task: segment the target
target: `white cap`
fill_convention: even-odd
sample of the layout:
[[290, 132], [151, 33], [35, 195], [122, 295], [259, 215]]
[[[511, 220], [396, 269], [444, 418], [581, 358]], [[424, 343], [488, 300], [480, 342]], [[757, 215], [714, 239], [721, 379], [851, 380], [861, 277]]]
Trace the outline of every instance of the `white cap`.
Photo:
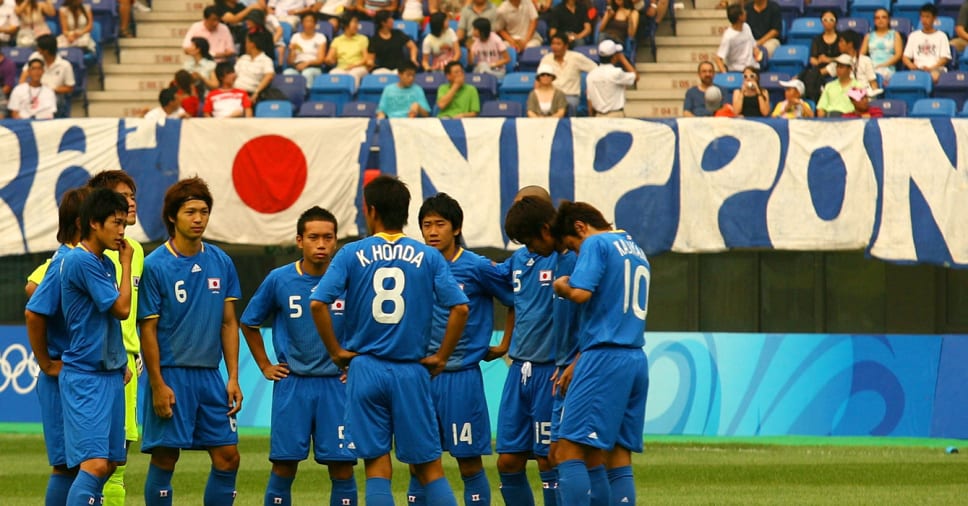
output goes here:
[[537, 69], [535, 76], [538, 77], [544, 74], [550, 75], [554, 78], [557, 77], [553, 67], [549, 64], [541, 64]]
[[610, 57], [617, 53], [621, 52], [624, 49], [621, 45], [609, 39], [605, 39], [599, 44], [598, 48], [598, 52], [601, 57]]
[[842, 54], [838, 56], [832, 61], [838, 64], [853, 67], [854, 65], [853, 59], [850, 55], [846, 54]]
[[794, 88], [798, 91], [801, 96], [805, 93], [805, 85], [801, 80], [797, 79], [792, 79], [788, 81], [779, 81], [780, 85], [785, 88]]

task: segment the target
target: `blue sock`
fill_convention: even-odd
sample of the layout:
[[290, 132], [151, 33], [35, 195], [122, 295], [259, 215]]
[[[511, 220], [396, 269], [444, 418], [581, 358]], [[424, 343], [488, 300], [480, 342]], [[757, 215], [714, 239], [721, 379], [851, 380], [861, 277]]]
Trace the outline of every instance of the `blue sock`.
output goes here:
[[425, 485], [427, 501], [427, 506], [457, 506], [456, 499], [448, 481], [443, 476]]
[[66, 501], [66, 506], [87, 506], [93, 504], [99, 503], [101, 492], [102, 479], [95, 476], [81, 469], [78, 473], [69, 489]]
[[631, 466], [624, 466], [608, 470], [607, 474], [611, 491], [612, 503], [618, 505], [635, 504], [636, 500], [636, 492], [634, 479]]
[[569, 506], [590, 505], [590, 476], [583, 460], [568, 460], [558, 464], [558, 478], [562, 501]]
[[289, 478], [283, 477], [271, 472], [265, 494], [264, 501], [264, 506], [272, 506], [276, 505], [291, 506], [291, 489], [294, 477]]
[[489, 506], [491, 503], [491, 495], [489, 482], [486, 474], [483, 470], [478, 473], [469, 477], [462, 477], [464, 484], [464, 503], [468, 506]]
[[236, 493], [235, 486], [237, 471], [222, 471], [212, 467], [209, 476], [204, 493], [203, 501], [206, 506], [231, 506], [234, 502]]
[[424, 506], [427, 504], [426, 497], [426, 492], [424, 486], [421, 484], [416, 476], [411, 474], [407, 494], [407, 503], [416, 506]]
[[514, 473], [500, 473], [501, 487], [501, 493], [507, 505], [518, 506], [534, 506], [534, 497], [527, 479], [526, 471]]
[[610, 506], [611, 502], [611, 491], [609, 483], [609, 476], [606, 472], [604, 465], [600, 465], [593, 468], [588, 469], [588, 473], [590, 482], [590, 504], [593, 506]]
[[557, 471], [553, 469], [548, 471], [541, 471], [539, 475], [542, 482], [543, 497], [545, 506], [555, 506], [557, 503]]
[[381, 478], [367, 478], [366, 483], [365, 497], [367, 506], [393, 506], [393, 499], [391, 491], [391, 483], [389, 479]]
[[358, 495], [356, 482], [354, 478], [350, 478], [345, 480], [331, 479], [332, 487], [330, 502], [330, 506], [357, 506], [358, 500]]
[[157, 467], [153, 464], [149, 464], [149, 469], [146, 478], [144, 492], [144, 497], [146, 506], [172, 506], [172, 501], [173, 491], [171, 485], [173, 471], [167, 471]]
[[73, 476], [66, 474], [52, 473], [49, 478], [45, 498], [45, 506], [62, 506], [66, 504], [69, 491], [74, 480]]

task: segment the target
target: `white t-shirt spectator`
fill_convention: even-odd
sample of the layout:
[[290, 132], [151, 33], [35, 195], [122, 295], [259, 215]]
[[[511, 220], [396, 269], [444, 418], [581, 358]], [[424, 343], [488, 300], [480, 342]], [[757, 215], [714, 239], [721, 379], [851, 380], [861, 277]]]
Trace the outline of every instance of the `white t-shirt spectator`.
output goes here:
[[268, 6], [274, 9], [274, 13], [276, 16], [283, 17], [291, 16], [290, 11], [297, 11], [313, 5], [313, 3], [306, 0], [269, 0]]
[[438, 58], [443, 62], [455, 61], [460, 56], [454, 54], [453, 47], [457, 40], [457, 34], [452, 28], [446, 28], [438, 38], [429, 33], [424, 39], [422, 45], [422, 53], [429, 56], [431, 61], [431, 66], [436, 70], [443, 70], [443, 65], [438, 65]]
[[164, 110], [160, 105], [150, 110], [145, 114], [144, 118], [152, 120], [161, 124], [166, 119], [176, 119], [187, 115], [186, 111], [180, 107], [170, 114], [166, 114]]
[[485, 42], [475, 38], [470, 50], [474, 56], [474, 64], [477, 65], [483, 63], [491, 64], [501, 59], [501, 52], [506, 51], [507, 47], [501, 38], [493, 31]]
[[403, 4], [403, 10], [401, 15], [401, 19], [422, 22], [424, 17], [423, 12], [423, 0], [405, 0]]
[[45, 61], [39, 52], [33, 52], [28, 58], [28, 63], [24, 64], [23, 71], [26, 71], [30, 60], [39, 59], [45, 62], [45, 70], [41, 80], [42, 84], [52, 89], [55, 89], [62, 86], [75, 86], [76, 83], [72, 65], [65, 59], [58, 55], [52, 64], [47, 66]]
[[580, 95], [581, 75], [582, 71], [586, 73], [597, 68], [597, 64], [593, 61], [584, 55], [575, 51], [567, 50], [560, 64], [555, 58], [553, 53], [549, 53], [543, 56], [539, 66], [550, 65], [555, 71], [556, 78], [553, 82], [554, 86], [567, 96], [576, 96]]
[[[527, 34], [531, 21], [538, 18], [538, 13], [532, 1], [528, 0], [521, 0], [516, 8], [509, 0], [505, 0], [497, 9], [497, 22], [493, 29], [495, 31], [505, 30], [516, 40], [523, 41]], [[532, 38], [535, 45], [540, 45], [541, 39], [536, 30]]]
[[722, 59], [728, 71], [735, 72], [742, 72], [746, 67], [751, 66], [755, 68], [759, 68], [759, 64], [755, 60], [753, 52], [756, 43], [749, 25], [744, 23], [741, 31], [736, 30], [730, 26], [723, 33], [720, 45], [716, 53], [718, 57]]
[[57, 107], [56, 103], [57, 101], [56, 96], [53, 90], [47, 86], [42, 84], [40, 87], [32, 87], [27, 83], [21, 83], [14, 88], [8, 101], [8, 108], [11, 112], [16, 111], [19, 115], [19, 119], [52, 119], [56, 113]]
[[234, 68], [237, 74], [236, 87], [250, 93], [254, 92], [266, 74], [275, 74], [274, 65], [271, 59], [263, 53], [253, 58], [247, 54], [240, 57], [237, 61]]
[[291, 38], [289, 46], [291, 52], [295, 53], [294, 60], [297, 64], [306, 61], [311, 61], [315, 59], [318, 53], [319, 48], [327, 43], [327, 38], [322, 33], [316, 33], [309, 39], [304, 38], [304, 34], [301, 32], [296, 34]]
[[903, 56], [911, 59], [917, 68], [928, 67], [935, 67], [941, 58], [946, 58], [950, 60], [951, 56], [949, 41], [945, 33], [937, 30], [929, 34], [927, 34], [920, 30], [911, 33], [906, 44]]
[[[0, 28], [4, 28], [19, 27], [19, 17], [16, 15], [15, 10], [16, 5], [15, 0], [0, 0]], [[7, 33], [0, 33], [0, 42], [9, 42], [14, 35]]]
[[356, 3], [352, 0], [325, 0], [320, 10], [320, 13], [330, 16], [339, 16], [343, 14], [345, 7]]
[[587, 94], [590, 105], [598, 112], [603, 114], [623, 110], [625, 103], [625, 88], [635, 83], [636, 74], [624, 70], [612, 64], [601, 64], [595, 69], [588, 73], [586, 78]]

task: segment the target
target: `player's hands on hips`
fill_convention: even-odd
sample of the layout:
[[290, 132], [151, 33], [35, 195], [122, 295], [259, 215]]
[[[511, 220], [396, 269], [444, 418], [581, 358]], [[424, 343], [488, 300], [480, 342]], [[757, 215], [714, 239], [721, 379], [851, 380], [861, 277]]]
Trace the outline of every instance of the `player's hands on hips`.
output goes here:
[[573, 378], [574, 368], [577, 361], [574, 361], [565, 368], [557, 378], [554, 383], [553, 388], [553, 395], [556, 395], [560, 388], [561, 395], [566, 395], [568, 389]]
[[286, 378], [289, 373], [288, 366], [285, 362], [273, 365], [269, 365], [262, 369], [262, 373], [267, 380], [276, 381]]
[[227, 414], [228, 416], [232, 416], [241, 410], [243, 397], [241, 389], [237, 380], [231, 379], [227, 382], [226, 388], [228, 396], [228, 405], [230, 409]]
[[441, 373], [445, 368], [447, 361], [437, 354], [433, 354], [420, 360], [421, 364], [428, 368], [428, 369], [433, 377]]
[[60, 360], [56, 360], [52, 359], [49, 364], [46, 368], [42, 369], [43, 373], [50, 377], [58, 377], [64, 363]]
[[341, 369], [347, 368], [350, 362], [358, 353], [341, 348], [335, 354], [331, 354], [331, 358], [335, 365]]
[[165, 384], [163, 382], [158, 388], [152, 388], [153, 408], [158, 417], [168, 419], [173, 416], [173, 407], [175, 404], [175, 396], [173, 390]]
[[556, 279], [553, 283], [553, 287], [555, 294], [561, 297], [565, 297], [570, 289], [571, 288], [569, 282], [571, 276], [561, 276]]
[[492, 361], [496, 359], [500, 358], [507, 354], [508, 350], [507, 346], [496, 345], [489, 348], [485, 356], [484, 361]]
[[126, 366], [124, 369], [124, 384], [127, 385], [131, 380], [133, 376], [133, 372], [130, 368]]

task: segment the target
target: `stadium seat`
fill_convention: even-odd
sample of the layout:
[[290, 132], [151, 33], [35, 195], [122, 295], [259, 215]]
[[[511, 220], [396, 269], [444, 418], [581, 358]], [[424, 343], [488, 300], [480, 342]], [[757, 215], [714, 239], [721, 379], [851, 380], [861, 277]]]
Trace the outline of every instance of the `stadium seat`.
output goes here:
[[786, 27], [789, 27], [795, 19], [802, 16], [804, 7], [804, 0], [779, 0], [775, 3], [779, 4], [782, 18]]
[[336, 117], [337, 106], [334, 102], [316, 101], [307, 101], [300, 107], [297, 115], [300, 117]]
[[[943, 32], [948, 36], [949, 40], [954, 37], [955, 23], [954, 18], [944, 16], [940, 16], [936, 18], [934, 25], [937, 30]], [[918, 31], [923, 28], [919, 19], [916, 24]]]
[[549, 30], [547, 22], [543, 19], [539, 19], [536, 26], [536, 33], [540, 35], [542, 39], [546, 44], [550, 42], [548, 31]]
[[911, 21], [905, 18], [894, 18], [892, 17], [890, 21], [890, 26], [906, 38], [912, 31], [912, 25]]
[[394, 20], [394, 28], [401, 31], [416, 43], [420, 41], [419, 27], [417, 22], [405, 20]]
[[838, 18], [846, 16], [848, 9], [848, 4], [847, 0], [812, 0], [809, 4], [804, 6], [804, 16], [819, 17], [825, 12], [830, 11], [835, 13]]
[[368, 38], [372, 38], [375, 33], [375, 25], [373, 21], [360, 20], [359, 22], [358, 33], [363, 35]]
[[2, 46], [0, 49], [3, 53], [5, 57], [10, 59], [13, 63], [19, 75], [21, 69], [28, 61], [30, 54], [35, 50], [34, 48]]
[[760, 81], [761, 87], [769, 93], [770, 101], [771, 104], [775, 104], [785, 98], [785, 92], [783, 86], [780, 85], [780, 81], [786, 81], [790, 79], [790, 75], [785, 73], [775, 72], [763, 72], [760, 76]]
[[[319, 21], [316, 25], [316, 32], [325, 35], [327, 39], [328, 44], [332, 42], [333, 38], [333, 28], [331, 24], [327, 21]], [[294, 28], [294, 34], [302, 31], [302, 24], [298, 23]]]
[[517, 68], [518, 62], [518, 56], [517, 52], [515, 48], [510, 46], [505, 46], [509, 56], [509, 62], [506, 66], [506, 72], [508, 73], [515, 72]]
[[511, 73], [506, 75], [501, 84], [499, 91], [499, 98], [502, 100], [519, 102], [524, 108], [526, 105], [527, 97], [534, 88], [534, 73]]
[[730, 100], [734, 90], [738, 89], [742, 86], [743, 80], [743, 72], [727, 72], [725, 73], [718, 73], [714, 76], [713, 83], [715, 85], [720, 89], [725, 100]]
[[386, 86], [396, 84], [399, 80], [399, 75], [395, 74], [373, 74], [364, 76], [361, 82], [357, 95], [359, 101], [379, 102], [383, 90]]
[[482, 103], [480, 117], [498, 117], [509, 118], [522, 117], [523, 108], [521, 104], [515, 101], [507, 101], [497, 100]]
[[958, 113], [958, 117], [963, 118], [968, 118], [968, 102], [966, 102], [966, 103]]
[[536, 70], [542, 58], [547, 54], [551, 52], [550, 46], [540, 46], [538, 47], [531, 47], [524, 50], [520, 56], [518, 64], [518, 70], [521, 72], [537, 71]]
[[795, 20], [788, 31], [787, 36], [787, 45], [801, 45], [809, 48], [814, 38], [824, 32], [820, 18], [812, 17], [802, 17]]
[[340, 117], [356, 117], [375, 118], [376, 115], [377, 103], [371, 102], [354, 101], [345, 104], [343, 104]]
[[117, 0], [91, 0], [90, 4], [94, 21], [101, 23], [102, 31], [101, 43], [107, 44], [114, 43], [118, 64], [121, 60], [120, 52], [120, 46], [117, 42], [119, 33], [119, 20]]
[[447, 82], [445, 74], [441, 72], [418, 73], [415, 78], [415, 84], [421, 87], [425, 94], [428, 103], [432, 105], [436, 103], [437, 89], [443, 84]]
[[283, 21], [279, 22], [281, 28], [283, 29], [283, 33], [282, 40], [287, 46], [294, 32], [293, 26], [287, 22]]
[[842, 31], [851, 30], [858, 32], [862, 37], [870, 31], [870, 24], [869, 20], [863, 17], [852, 17], [850, 18], [843, 18], [839, 19], [836, 26], [838, 32]]
[[925, 1], [923, 0], [897, 0], [892, 8], [891, 13], [892, 18], [902, 18], [908, 20], [913, 27], [919, 24], [920, 16], [920, 8], [924, 5]]
[[273, 78], [271, 86], [278, 89], [284, 93], [293, 105], [294, 109], [299, 109], [304, 101], [306, 94], [306, 82], [305, 77], [301, 75], [278, 74]]
[[879, 9], [885, 9], [890, 10], [891, 3], [890, 0], [853, 0], [850, 4], [850, 10], [849, 14], [854, 17], [872, 20], [874, 15], [874, 12]]
[[90, 68], [97, 66], [101, 89], [104, 89], [104, 80], [102, 40], [103, 36], [100, 22], [94, 20], [90, 34], [95, 43], [95, 50], [93, 53], [85, 52], [84, 57], [86, 67]]
[[[66, 47], [58, 49], [58, 55], [67, 61], [71, 64], [75, 79], [75, 86], [71, 97], [81, 97], [86, 117], [88, 113], [87, 78], [87, 72], [84, 60], [84, 51], [77, 47]], [[68, 111], [67, 117], [71, 117]]]
[[907, 116], [907, 104], [903, 100], [885, 99], [883, 100], [875, 100], [870, 102], [870, 106], [874, 107], [875, 106], [881, 108], [884, 114], [884, 117], [903, 117]]
[[498, 81], [493, 75], [477, 73], [472, 73], [466, 77], [466, 82], [478, 90], [479, 99], [481, 103], [487, 101], [496, 99], [498, 95]]
[[597, 47], [598, 46], [586, 45], [584, 46], [575, 46], [574, 50], [584, 55], [598, 64], [600, 60]]
[[293, 115], [293, 107], [292, 103], [286, 100], [265, 100], [256, 104], [255, 113], [255, 117], [266, 118], [291, 118]]
[[968, 72], [962, 71], [950, 71], [940, 75], [937, 83], [934, 84], [932, 96], [936, 98], [948, 98], [954, 100], [958, 110], [960, 110], [968, 97]]
[[314, 101], [332, 101], [339, 107], [353, 99], [355, 92], [355, 80], [353, 76], [346, 74], [323, 74], [315, 78], [311, 87], [309, 98]]
[[938, 0], [934, 3], [938, 9], [939, 16], [943, 16], [950, 17], [957, 20], [959, 10], [964, 0]]
[[917, 99], [928, 98], [932, 89], [932, 80], [929, 72], [919, 71], [900, 71], [895, 73], [888, 84], [885, 88], [885, 94], [886, 98], [904, 100], [910, 109], [914, 103]]
[[946, 98], [930, 98], [926, 99], [921, 99], [916, 101], [908, 116], [922, 118], [950, 118], [955, 117], [957, 110], [954, 100]]

